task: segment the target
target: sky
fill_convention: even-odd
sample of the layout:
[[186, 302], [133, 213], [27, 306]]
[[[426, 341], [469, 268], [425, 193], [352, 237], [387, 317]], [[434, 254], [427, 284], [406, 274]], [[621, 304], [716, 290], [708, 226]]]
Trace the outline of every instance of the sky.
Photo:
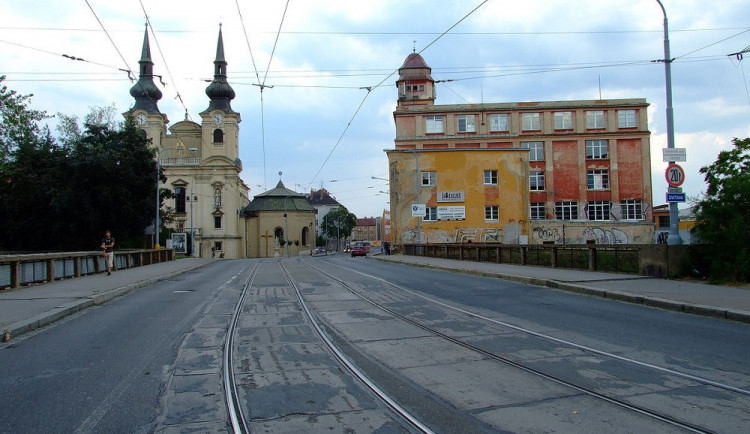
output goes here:
[[[229, 81], [237, 95], [231, 107], [241, 113], [240, 140], [241, 175], [253, 196], [271, 188], [281, 179], [287, 187], [302, 193], [322, 187], [358, 217], [379, 216], [388, 206], [387, 181], [388, 165], [384, 149], [394, 148], [397, 69], [414, 49], [425, 58], [436, 80], [451, 80], [437, 85], [437, 104], [637, 98], [648, 99], [654, 206], [663, 203], [667, 187], [661, 149], [667, 146], [664, 63], [653, 61], [664, 59], [663, 14], [656, 0], [378, 0], [365, 1], [339, 0], [179, 0], [2, 0], [0, 19], [0, 72], [9, 88], [23, 94], [33, 94], [31, 108], [82, 117], [92, 108], [113, 105], [122, 113], [133, 106], [127, 70], [137, 73], [145, 22], [150, 22], [151, 51], [157, 82], [164, 95], [158, 107], [174, 123], [186, 118], [200, 122], [199, 113], [209, 107], [205, 89], [211, 79], [220, 23], [223, 34]], [[688, 150], [683, 189], [691, 199], [706, 191], [699, 168], [713, 162], [720, 151], [731, 147], [731, 139], [750, 137], [750, 52], [744, 61], [733, 55], [750, 46], [750, 1], [662, 0], [668, 15], [676, 147]], [[53, 130], [57, 120], [47, 120]]]

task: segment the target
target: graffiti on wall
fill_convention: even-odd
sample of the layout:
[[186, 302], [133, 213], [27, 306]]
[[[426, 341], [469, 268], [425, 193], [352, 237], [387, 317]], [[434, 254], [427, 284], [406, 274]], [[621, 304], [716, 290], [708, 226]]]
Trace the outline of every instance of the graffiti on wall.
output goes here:
[[582, 234], [585, 241], [593, 240], [598, 244], [628, 244], [628, 235], [620, 229], [613, 228], [609, 229], [605, 229], [598, 227], [587, 227]]
[[562, 238], [562, 233], [559, 227], [555, 227], [537, 226], [532, 229], [533, 233], [533, 237], [543, 242], [547, 241], [547, 242], [551, 241], [556, 242], [560, 241]]

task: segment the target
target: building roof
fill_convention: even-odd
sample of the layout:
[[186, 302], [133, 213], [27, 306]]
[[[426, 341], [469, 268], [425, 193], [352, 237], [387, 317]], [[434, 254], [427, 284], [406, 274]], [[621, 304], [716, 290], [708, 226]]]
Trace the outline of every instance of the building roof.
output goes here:
[[372, 217], [367, 217], [369, 218], [360, 218], [356, 219], [356, 226], [363, 226], [361, 227], [368, 226], [376, 226], [377, 224], [376, 218]]
[[276, 187], [272, 189], [255, 196], [248, 206], [244, 207], [241, 211], [241, 215], [248, 216], [261, 211], [288, 211], [317, 212], [316, 208], [309, 204], [305, 196], [301, 194], [286, 188], [280, 180]]
[[420, 54], [413, 52], [408, 55], [403, 64], [399, 69], [399, 81], [410, 80], [425, 80], [434, 81], [430, 74], [431, 73], [431, 69], [426, 63], [424, 59]]
[[646, 107], [649, 105], [645, 98], [629, 98], [627, 99], [588, 100], [546, 101], [489, 103], [473, 104], [455, 104], [433, 105], [403, 106], [397, 107], [395, 113], [422, 113], [427, 112], [431, 113], [450, 112], [495, 111], [527, 111], [531, 112], [552, 109], [590, 109], [620, 107]]
[[341, 204], [334, 198], [329, 195], [327, 189], [322, 189], [315, 191], [313, 189], [307, 197], [307, 201], [313, 206], [341, 206]]
[[231, 86], [227, 81], [227, 63], [225, 59], [223, 39], [221, 30], [220, 28], [218, 38], [216, 54], [214, 65], [214, 78], [205, 91], [210, 100], [209, 107], [202, 113], [207, 113], [214, 110], [221, 110], [227, 113], [234, 113], [231, 107], [231, 102], [236, 96], [235, 92]]

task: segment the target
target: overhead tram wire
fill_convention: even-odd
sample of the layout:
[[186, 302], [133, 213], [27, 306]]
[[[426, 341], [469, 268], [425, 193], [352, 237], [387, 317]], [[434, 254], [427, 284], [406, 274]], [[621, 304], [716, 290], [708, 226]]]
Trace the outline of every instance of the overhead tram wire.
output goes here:
[[263, 179], [264, 185], [264, 189], [267, 189], [266, 160], [265, 143], [264, 100], [263, 92], [266, 87], [273, 88], [273, 86], [268, 86], [265, 84], [270, 67], [271, 62], [273, 58], [287, 10], [288, 10], [289, 0], [286, 1], [285, 7], [269, 60], [268, 65], [265, 72], [263, 81], [260, 80], [259, 73], [255, 62], [246, 28], [239, 4], [239, 0], [236, 0], [235, 2], [245, 38], [251, 58], [257, 81], [255, 85], [259, 87], [260, 92], [261, 114], [261, 131], [263, 163], [263, 170], [264, 174]]
[[[90, 4], [88, 0], [84, 0], [107, 37], [113, 46], [123, 62], [126, 68], [122, 71], [127, 73], [130, 80], [132, 83], [135, 79], [132, 70], [112, 38], [103, 24]], [[77, 58], [73, 60], [83, 60]]]
[[[309, 183], [307, 187], [309, 189], [325, 166], [349, 129], [352, 123], [368, 98], [373, 88], [376, 88], [381, 86], [395, 74], [398, 72], [398, 69], [392, 71], [389, 75], [382, 80], [375, 86], [362, 87], [363, 90], [367, 90], [367, 92], [334, 145], [319, 169]], [[446, 30], [441, 33], [423, 48], [422, 48], [418, 54], [420, 54], [435, 43], [485, 4], [486, 4], [488, 0], [484, 0], [478, 5]]]

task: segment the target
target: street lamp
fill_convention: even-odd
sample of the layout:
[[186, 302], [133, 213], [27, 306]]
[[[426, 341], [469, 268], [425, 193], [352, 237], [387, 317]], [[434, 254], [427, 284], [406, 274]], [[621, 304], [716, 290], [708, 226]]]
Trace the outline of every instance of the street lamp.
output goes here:
[[[418, 155], [415, 150], [411, 149], [403, 149], [406, 151], [413, 153], [415, 157], [416, 166], [415, 177], [415, 199], [418, 206], [421, 202], [420, 199], [420, 172], [419, 159]], [[421, 225], [421, 217], [417, 215], [417, 244], [422, 244]]]
[[284, 209], [285, 227], [286, 249], [286, 256], [290, 258], [289, 245], [289, 241], [288, 220], [288, 214], [286, 202], [288, 198], [292, 196], [291, 194], [287, 195], [284, 199]]
[[[664, 34], [664, 57], [663, 62], [665, 66], [666, 96], [667, 145], [668, 148], [674, 148], [674, 126], [672, 100], [671, 67], [670, 46], [668, 35], [668, 23], [666, 11], [661, 0], [656, 0], [662, 10], [664, 18], [663, 22]], [[679, 221], [678, 206], [677, 202], [669, 202], [670, 218], [670, 233], [667, 239], [667, 244], [672, 245], [679, 245], [683, 242], [679, 233]], [[674, 162], [669, 162], [669, 164], [674, 164]]]
[[[190, 203], [190, 224], [191, 256], [195, 258], [195, 251], [196, 253], [195, 245], [194, 220], [193, 207], [193, 203], [197, 200], [197, 196], [194, 195], [193, 190], [194, 180], [193, 176], [193, 181], [190, 186], [190, 195], [188, 199]], [[198, 151], [198, 148], [188, 148], [189, 151], [194, 153]]]

